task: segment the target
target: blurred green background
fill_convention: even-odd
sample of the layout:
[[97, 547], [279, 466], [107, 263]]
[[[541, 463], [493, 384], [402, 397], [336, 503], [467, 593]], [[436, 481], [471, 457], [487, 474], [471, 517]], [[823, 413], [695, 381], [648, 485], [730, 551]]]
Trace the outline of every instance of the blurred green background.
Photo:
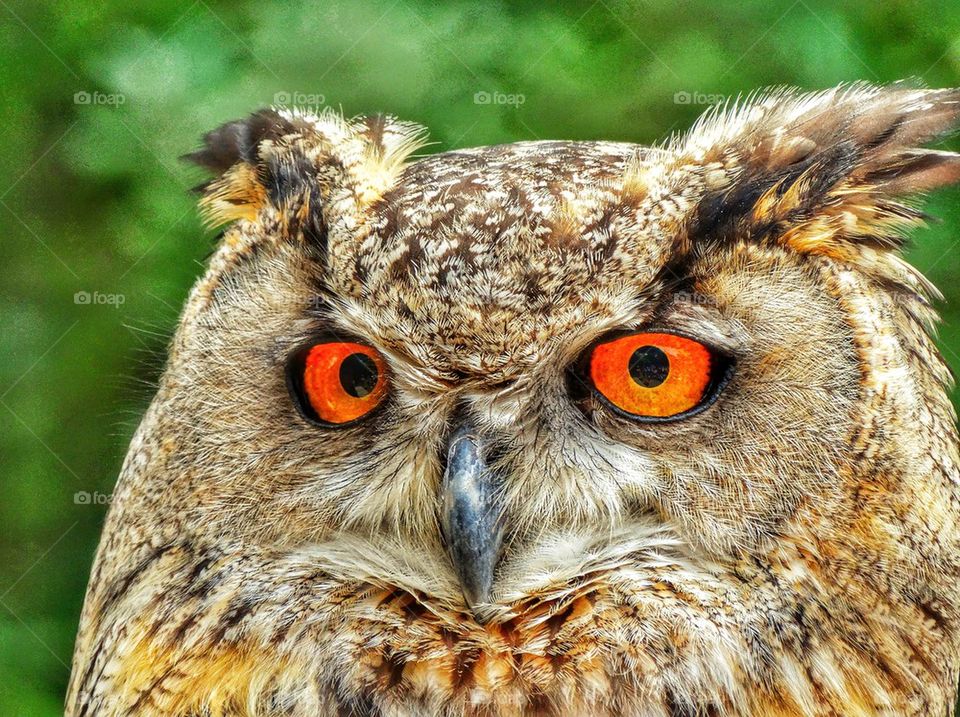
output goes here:
[[[61, 710], [78, 615], [107, 500], [135, 423], [148, 402], [181, 304], [213, 242], [198, 220], [188, 188], [200, 180], [199, 172], [176, 161], [210, 128], [269, 104], [332, 105], [348, 115], [383, 110], [430, 126], [436, 150], [537, 138], [606, 139], [652, 142], [685, 128], [711, 102], [765, 85], [790, 84], [817, 89], [849, 80], [889, 81], [911, 76], [931, 86], [960, 85], [960, 5], [939, 1], [842, 3], [814, 0], [771, 3], [547, 2], [430, 3], [424, 0], [306, 2], [185, 0], [0, 2], [0, 178], [0, 216], [4, 225], [0, 330], [0, 715], [57, 715]], [[909, 255], [948, 295], [941, 344], [952, 366], [960, 369], [960, 210], [953, 190], [936, 194], [928, 207], [944, 221], [921, 234]]]

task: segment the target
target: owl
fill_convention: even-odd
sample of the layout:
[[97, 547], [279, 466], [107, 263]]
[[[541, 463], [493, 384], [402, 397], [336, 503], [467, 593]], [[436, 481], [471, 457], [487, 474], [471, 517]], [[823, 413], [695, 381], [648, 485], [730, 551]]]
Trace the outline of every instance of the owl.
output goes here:
[[960, 666], [960, 458], [949, 371], [931, 339], [936, 291], [899, 253], [906, 234], [926, 219], [911, 197], [960, 179], [960, 155], [924, 147], [960, 122], [960, 91], [857, 84], [814, 93], [778, 88], [708, 112], [686, 133], [654, 148], [615, 142], [534, 141], [423, 155], [424, 129], [391, 117], [265, 110], [213, 130], [192, 158], [213, 176], [200, 190], [205, 219], [225, 228], [204, 275], [189, 294], [157, 393], [130, 445], [107, 519], [81, 619], [66, 710], [68, 717], [297, 717], [328, 715], [363, 717], [789, 717], [945, 715], [954, 701]]

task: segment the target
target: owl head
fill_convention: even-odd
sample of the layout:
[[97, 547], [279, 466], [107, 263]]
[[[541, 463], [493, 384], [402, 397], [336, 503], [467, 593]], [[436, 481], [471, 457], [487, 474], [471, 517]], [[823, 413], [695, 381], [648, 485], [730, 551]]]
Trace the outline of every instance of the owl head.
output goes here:
[[[936, 290], [899, 257], [905, 234], [926, 219], [910, 197], [960, 179], [960, 157], [923, 146], [953, 127], [960, 113], [957, 91], [855, 85], [812, 94], [776, 89], [707, 113], [687, 134], [656, 148], [609, 142], [536, 141], [414, 157], [425, 141], [423, 128], [382, 115], [346, 120], [334, 114], [267, 109], [211, 132], [191, 159], [212, 172], [199, 204], [209, 224], [226, 226], [206, 273], [189, 298], [158, 393], [132, 448], [113, 507], [88, 606], [91, 635], [105, 631], [113, 594], [155, 569], [175, 619], [193, 583], [234, 560], [232, 569], [195, 601], [230, 584], [247, 601], [240, 617], [196, 618], [180, 639], [208, 618], [222, 641], [305, 649], [318, 683], [345, 705], [374, 705], [390, 714], [456, 714], [469, 703], [582, 707], [584, 714], [827, 714], [886, 704], [896, 715], [948, 704], [960, 661], [956, 637], [960, 477], [949, 371], [929, 338]], [[161, 545], [198, 557], [173, 570], [156, 568]], [[288, 633], [310, 616], [345, 641], [303, 633]], [[288, 632], [278, 639], [265, 625], [284, 616]], [[516, 655], [540, 655], [548, 664], [538, 672]], [[465, 678], [422, 677], [425, 664]]]

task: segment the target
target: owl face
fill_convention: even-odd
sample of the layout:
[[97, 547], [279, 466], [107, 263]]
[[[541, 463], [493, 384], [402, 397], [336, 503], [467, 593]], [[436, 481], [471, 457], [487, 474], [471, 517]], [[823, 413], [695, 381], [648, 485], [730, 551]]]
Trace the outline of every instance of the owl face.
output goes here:
[[[210, 366], [188, 350], [183, 359], [204, 385], [198, 396], [217, 394], [217, 430], [199, 438], [216, 446], [257, 437], [259, 468], [250, 471], [247, 450], [227, 451], [238, 464], [227, 480], [207, 488], [211, 521], [271, 533], [271, 540], [299, 540], [341, 529], [444, 544], [443, 479], [452, 435], [468, 424], [482, 445], [490, 499], [506, 541], [496, 561], [524, 561], [548, 534], [588, 531], [601, 535], [638, 516], [673, 526], [687, 541], [712, 551], [752, 545], [774, 533], [803, 495], [831, 501], [862, 371], [850, 327], [836, 301], [840, 290], [826, 267], [783, 248], [741, 244], [680, 247], [682, 198], [645, 180], [662, 169], [663, 155], [624, 145], [543, 142], [450, 153], [423, 159], [402, 170], [393, 187], [367, 206], [364, 217], [326, 235], [327, 253], [295, 237], [252, 238], [257, 255], [230, 265], [203, 309], [217, 322], [215, 355], [232, 359]], [[670, 401], [671, 384], [644, 387], [628, 369], [633, 353], [646, 347], [659, 351], [666, 376], [701, 373], [703, 383], [686, 402], [657, 414], [615, 396], [621, 386]], [[383, 380], [375, 399], [339, 425], [336, 416], [325, 422], [310, 405], [322, 390], [358, 393], [345, 377], [351, 356], [367, 356], [368, 373]], [[605, 349], [614, 354], [618, 340], [634, 347], [603, 375], [589, 369], [590, 358]], [[307, 370], [304, 353], [326, 346], [348, 354], [320, 357], [328, 368]], [[667, 344], [682, 339], [707, 356], [703, 364]], [[209, 328], [196, 338], [210, 352]], [[635, 335], [671, 337], [635, 343]], [[304, 375], [321, 385], [306, 391]]]
[[[157, 400], [128, 460], [128, 488], [114, 509], [114, 531], [216, 547], [218, 557], [272, 555], [251, 576], [245, 606], [277, 593], [264, 614], [326, 614], [305, 574], [322, 563], [325, 595], [355, 620], [342, 665], [315, 635], [297, 633], [312, 649], [303, 674], [338, 673], [337, 705], [390, 704], [401, 714], [454, 714], [469, 701], [531, 706], [538, 699], [599, 714], [698, 713], [757, 714], [781, 699], [781, 714], [819, 714], [855, 699], [895, 702], [886, 676], [862, 665], [857, 639], [875, 654], [887, 633], [879, 624], [850, 637], [833, 619], [859, 623], [878, 599], [907, 625], [954, 613], [954, 590], [930, 583], [928, 565], [956, 563], [950, 520], [958, 453], [944, 365], [927, 337], [929, 286], [896, 255], [898, 237], [922, 216], [896, 198], [958, 179], [955, 155], [916, 148], [953, 124], [958, 100], [953, 92], [859, 86], [815, 95], [775, 93], [701, 121], [688, 136], [659, 149], [604, 142], [529, 142], [408, 159], [421, 143], [420, 129], [395, 120], [267, 111], [212, 132], [194, 159], [217, 175], [204, 189], [202, 206], [212, 223], [231, 222], [207, 272], [190, 297]], [[846, 678], [828, 686], [789, 671], [790, 661], [850, 662]], [[953, 638], [940, 634], [930, 652], [955, 665]], [[529, 654], [550, 656], [550, 675], [522, 667]], [[105, 572], [125, 573], [123, 551], [107, 551]], [[946, 704], [953, 687], [948, 674], [934, 699]], [[886, 669], [913, 676], [898, 652]], [[802, 614], [824, 614], [813, 634]], [[627, 692], [608, 692], [615, 673]], [[263, 627], [255, 644], [276, 644]]]

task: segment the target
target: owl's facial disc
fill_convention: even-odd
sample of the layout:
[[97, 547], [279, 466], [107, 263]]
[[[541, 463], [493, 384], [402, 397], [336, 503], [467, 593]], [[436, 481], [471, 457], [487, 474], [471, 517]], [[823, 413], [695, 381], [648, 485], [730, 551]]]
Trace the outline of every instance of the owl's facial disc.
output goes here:
[[446, 465], [442, 483], [442, 521], [444, 538], [467, 605], [472, 608], [490, 601], [495, 569], [500, 556], [503, 534], [500, 508], [497, 501], [496, 475], [489, 465], [485, 452], [485, 442], [470, 422], [466, 421], [449, 436], [447, 447]]

